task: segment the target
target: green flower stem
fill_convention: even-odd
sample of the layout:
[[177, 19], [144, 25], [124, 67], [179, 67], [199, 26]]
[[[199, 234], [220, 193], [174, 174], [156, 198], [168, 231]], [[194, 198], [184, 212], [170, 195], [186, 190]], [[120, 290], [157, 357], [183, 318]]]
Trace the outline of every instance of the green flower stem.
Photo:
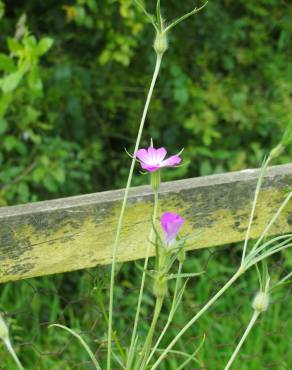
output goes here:
[[176, 302], [178, 291], [181, 281], [180, 274], [181, 276], [182, 265], [183, 265], [180, 261], [179, 265], [178, 272], [176, 280], [175, 289], [172, 303], [168, 318], [166, 323], [151, 352], [147, 359], [146, 364], [147, 365], [148, 364], [155, 353], [168, 328], [172, 321], [175, 312], [177, 308]]
[[[114, 331], [112, 331], [113, 340], [115, 343], [116, 347], [118, 350], [122, 359], [125, 360], [126, 356], [125, 352], [123, 348], [120, 343], [119, 339], [116, 332]], [[102, 315], [106, 323], [108, 324], [108, 317], [106, 309], [104, 302], [103, 295], [100, 295], [97, 297], [99, 306], [101, 309]]]
[[160, 186], [161, 178], [160, 170], [158, 170], [152, 173], [151, 174], [151, 185], [154, 193], [158, 191]]
[[113, 246], [111, 273], [110, 283], [109, 304], [108, 336], [107, 357], [107, 370], [111, 370], [111, 356], [112, 334], [112, 328], [113, 306], [113, 297], [115, 274], [116, 256], [119, 243], [121, 230], [123, 223], [127, 201], [133, 175], [134, 168], [136, 159], [136, 153], [139, 147], [144, 126], [148, 110], [153, 92], [160, 68], [162, 57], [162, 55], [157, 55], [156, 63], [155, 68], [146, 101], [141, 120], [137, 136], [136, 141], [134, 152], [128, 177], [127, 183], [125, 191], [122, 205], [119, 217], [115, 239]]
[[151, 348], [154, 334], [157, 322], [160, 314], [164, 299], [164, 297], [157, 297], [153, 316], [150, 328], [147, 336], [145, 342], [141, 355], [142, 362], [140, 366], [139, 365], [139, 370], [141, 370], [145, 369], [147, 363], [147, 359], [149, 355]]
[[241, 264], [242, 266], [244, 263], [247, 250], [247, 245], [249, 240], [251, 228], [254, 217], [257, 201], [260, 191], [265, 173], [269, 163], [272, 160], [271, 155], [269, 155], [269, 156], [264, 162], [261, 168], [259, 177], [257, 183], [254, 198], [250, 217], [245, 239], [244, 243]]
[[179, 288], [181, 285], [181, 280], [182, 282], [181, 275], [183, 263], [181, 262], [179, 262], [178, 272], [177, 274], [175, 288], [172, 304], [169, 316], [169, 320], [171, 321], [173, 317], [175, 310], [177, 296]]
[[127, 369], [130, 369], [132, 364], [133, 356], [131, 355], [133, 352], [133, 348], [135, 341], [140, 313], [141, 306], [145, 284], [146, 272], [148, 265], [150, 250], [152, 240], [153, 242], [154, 234], [154, 230], [153, 225], [155, 225], [155, 220], [156, 222], [157, 216], [159, 203], [158, 192], [158, 188], [154, 193], [154, 204], [152, 220], [152, 227], [151, 227], [148, 241], [147, 246], [146, 255], [144, 263], [140, 289], [139, 294], [136, 313], [133, 328], [130, 347], [129, 350], [130, 355], [128, 358]]
[[209, 309], [212, 304], [216, 302], [231, 285], [243, 274], [245, 270], [242, 268], [240, 268], [223, 287], [214, 295], [198, 313], [188, 322], [174, 338], [168, 346], [162, 353], [155, 363], [151, 368], [151, 370], [155, 370], [168, 353], [180, 338], [198, 319]]
[[286, 206], [289, 202], [292, 197], [292, 190], [284, 200], [280, 207], [278, 209], [276, 213], [275, 213], [270, 221], [262, 233], [260, 237], [255, 244], [251, 250], [250, 254], [257, 250], [257, 249], [261, 242], [267, 234], [277, 219], [280, 215], [282, 211]]
[[260, 313], [259, 311], [254, 311], [253, 315], [241, 339], [233, 353], [226, 366], [224, 370], [229, 370], [243, 344], [251, 330], [255, 323]]
[[12, 356], [19, 370], [24, 370], [24, 369], [17, 356], [11, 344], [9, 339], [5, 339], [7, 340], [4, 340], [6, 346], [8, 350]]

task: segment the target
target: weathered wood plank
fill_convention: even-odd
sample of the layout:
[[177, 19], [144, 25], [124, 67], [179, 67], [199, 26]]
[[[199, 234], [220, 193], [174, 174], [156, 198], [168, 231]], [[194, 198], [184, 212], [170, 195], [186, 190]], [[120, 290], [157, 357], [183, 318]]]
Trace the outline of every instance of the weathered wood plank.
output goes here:
[[[98, 264], [108, 264], [111, 260], [111, 250], [123, 193], [123, 190], [112, 191], [4, 208], [0, 209], [0, 282], [69, 271], [94, 266]], [[203, 248], [241, 241], [243, 239], [258, 174], [258, 170], [243, 171], [170, 182], [162, 185], [160, 199], [160, 212], [167, 210], [179, 212], [187, 221], [182, 231], [183, 234], [201, 230], [201, 236], [190, 249]], [[145, 254], [145, 248], [150, 222], [150, 215], [152, 207], [152, 198], [151, 189], [147, 186], [131, 189], [130, 197], [118, 252], [118, 261], [124, 261], [142, 258]], [[260, 197], [256, 219], [252, 232], [252, 237], [257, 237], [260, 232], [284, 199], [286, 189], [292, 187], [292, 164], [271, 167], [265, 179], [263, 191]], [[289, 203], [273, 230], [274, 234], [292, 231], [292, 205]]]

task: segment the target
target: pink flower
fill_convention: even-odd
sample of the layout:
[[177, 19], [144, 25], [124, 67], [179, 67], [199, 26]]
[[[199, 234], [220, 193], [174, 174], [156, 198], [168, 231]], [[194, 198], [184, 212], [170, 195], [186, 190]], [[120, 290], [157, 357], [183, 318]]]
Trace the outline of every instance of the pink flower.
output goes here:
[[164, 159], [167, 153], [166, 149], [163, 147], [156, 149], [152, 147], [147, 148], [149, 149], [140, 149], [136, 152], [136, 156], [140, 161], [140, 162], [142, 169], [146, 170], [149, 172], [154, 172], [164, 167], [172, 167], [180, 163], [181, 159], [178, 155], [174, 155], [168, 158], [169, 159]]
[[164, 232], [165, 238], [167, 244], [170, 245], [174, 242], [179, 231], [182, 225], [184, 224], [185, 220], [179, 215], [175, 213], [167, 212], [165, 212], [161, 217], [160, 221]]

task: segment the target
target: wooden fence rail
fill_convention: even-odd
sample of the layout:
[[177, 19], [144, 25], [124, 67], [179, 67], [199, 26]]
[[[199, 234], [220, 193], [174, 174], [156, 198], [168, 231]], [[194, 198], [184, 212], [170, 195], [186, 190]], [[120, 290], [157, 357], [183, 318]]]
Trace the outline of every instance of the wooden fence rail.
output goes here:
[[[91, 267], [100, 264], [107, 264], [111, 262], [111, 251], [123, 194], [123, 190], [112, 191], [9, 207], [0, 208], [0, 282], [4, 282]], [[162, 185], [160, 195], [160, 211], [175, 211], [183, 215], [187, 221], [182, 231], [183, 234], [201, 231], [200, 237], [188, 249], [204, 248], [242, 241], [245, 233], [259, 170], [247, 170], [243, 171], [170, 182]], [[118, 252], [118, 261], [132, 260], [144, 257], [147, 237], [149, 230], [152, 205], [152, 195], [149, 185], [131, 189], [125, 220]], [[292, 187], [292, 164], [271, 167], [266, 176], [257, 209], [255, 222], [252, 231], [252, 237], [257, 237], [285, 198], [286, 190]], [[272, 231], [272, 235], [292, 231], [292, 204], [290, 203], [285, 209]]]

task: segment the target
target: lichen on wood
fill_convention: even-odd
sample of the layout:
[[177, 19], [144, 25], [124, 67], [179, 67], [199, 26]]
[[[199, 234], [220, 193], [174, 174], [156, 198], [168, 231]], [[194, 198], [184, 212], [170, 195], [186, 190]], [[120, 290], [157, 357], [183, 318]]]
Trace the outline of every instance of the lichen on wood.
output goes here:
[[[10, 207], [0, 208], [0, 282], [15, 280], [80, 269], [111, 262], [112, 245], [124, 190], [118, 190]], [[160, 195], [160, 212], [168, 210], [180, 213], [186, 220], [181, 234], [190, 234], [199, 232], [199, 237], [187, 248], [196, 249], [217, 246], [242, 241], [246, 230], [258, 173], [257, 169], [176, 181], [162, 184]], [[142, 186], [131, 190], [118, 252], [118, 262], [144, 258], [152, 206], [152, 195], [150, 186]], [[266, 175], [256, 212], [256, 216], [251, 235], [255, 239], [261, 232], [285, 198], [286, 190], [292, 186], [292, 164], [271, 167]], [[271, 231], [272, 234], [280, 234], [292, 231], [292, 207], [291, 202], [285, 209]]]

